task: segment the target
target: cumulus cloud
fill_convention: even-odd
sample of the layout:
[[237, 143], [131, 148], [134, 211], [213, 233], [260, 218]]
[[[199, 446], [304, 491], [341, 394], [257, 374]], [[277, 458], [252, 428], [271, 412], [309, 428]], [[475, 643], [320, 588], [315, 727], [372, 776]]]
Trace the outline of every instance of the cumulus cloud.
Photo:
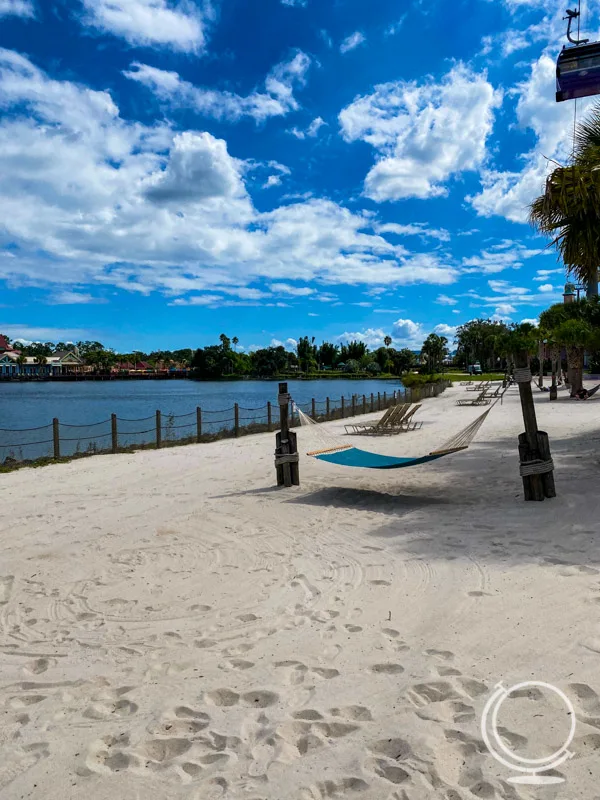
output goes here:
[[441, 323], [436, 326], [433, 330], [434, 333], [440, 336], [443, 336], [450, 340], [453, 339], [456, 334], [457, 330], [457, 326], [451, 326], [445, 323]]
[[196, 4], [183, 1], [178, 3], [167, 0], [81, 0], [85, 10], [81, 20], [83, 24], [124, 39], [133, 46], [165, 46], [177, 51], [190, 52], [200, 52], [205, 44], [205, 35], [207, 19]]
[[[450, 285], [460, 273], [438, 253], [411, 253], [376, 232], [377, 221], [371, 212], [352, 211], [332, 201], [307, 197], [265, 212], [256, 209], [245, 185], [256, 165], [235, 158], [224, 141], [203, 130], [174, 133], [166, 123], [151, 125], [123, 120], [111, 95], [68, 81], [53, 80], [22, 55], [0, 49], [0, 106], [5, 112], [0, 121], [0, 202], [11, 212], [3, 217], [4, 241], [13, 244], [10, 250], [0, 248], [0, 272], [10, 284], [48, 286], [108, 285], [143, 294], [159, 291], [184, 303], [187, 297], [213, 295], [213, 303], [233, 288], [259, 281], [305, 284], [317, 277], [322, 285], [361, 284], [384, 286], [423, 283]], [[314, 295], [315, 301], [337, 303], [337, 296], [321, 291]], [[190, 299], [191, 304], [206, 304], [206, 299]]]
[[59, 328], [36, 326], [32, 326], [27, 324], [13, 323], [4, 323], [0, 322], [0, 330], [14, 341], [29, 344], [35, 342], [58, 341], [69, 342], [84, 340], [94, 336], [93, 332], [89, 330], [73, 328]]
[[381, 329], [370, 328], [363, 331], [345, 332], [336, 337], [336, 341], [342, 343], [347, 343], [351, 341], [360, 341], [365, 343], [369, 349], [375, 349], [384, 345], [384, 339], [389, 334]]
[[378, 152], [378, 160], [365, 178], [365, 195], [378, 202], [414, 197], [422, 198], [442, 196], [447, 193], [446, 182], [454, 175], [480, 167], [486, 155], [486, 141], [492, 129], [495, 109], [501, 103], [501, 93], [494, 90], [485, 73], [477, 73], [459, 63], [438, 84], [429, 79], [422, 83], [397, 81], [376, 86], [372, 94], [357, 98], [339, 114], [339, 119], [343, 136], [349, 142], [361, 140], [371, 144]]
[[539, 292], [549, 292], [553, 291], [554, 288], [552, 284], [543, 284], [538, 287]]
[[228, 199], [245, 197], [246, 191], [241, 177], [242, 163], [229, 155], [225, 141], [214, 138], [211, 134], [205, 132], [199, 133], [186, 132], [175, 136], [165, 169], [152, 175], [145, 186], [145, 196], [156, 203], [202, 202], [209, 199], [222, 198]]
[[366, 41], [365, 35], [358, 30], [344, 39], [340, 46], [340, 52], [344, 54], [353, 50], [362, 44]]
[[253, 118], [258, 124], [271, 117], [283, 116], [298, 109], [299, 105], [294, 96], [294, 89], [303, 87], [306, 83], [306, 76], [312, 60], [304, 53], [298, 50], [292, 58], [275, 66], [266, 78], [264, 91], [255, 90], [246, 96], [227, 91], [210, 89], [198, 86], [182, 79], [177, 72], [164, 70], [136, 61], [123, 73], [127, 78], [142, 84], [148, 88], [163, 102], [172, 108], [192, 109], [199, 114], [222, 121], [235, 122], [246, 116]]
[[7, 16], [27, 17], [31, 18], [35, 16], [35, 10], [32, 0], [0, 0], [0, 18]]
[[[564, 163], [569, 156], [572, 143], [572, 106], [568, 103], [555, 103], [556, 66], [554, 57], [544, 54], [532, 64], [528, 79], [515, 87], [511, 93], [518, 96], [516, 109], [517, 125], [522, 130], [531, 130], [535, 133], [537, 141], [532, 151], [522, 155], [523, 167], [511, 170], [485, 169], [481, 173], [482, 192], [467, 198], [479, 215], [486, 217], [498, 215], [515, 222], [527, 222], [530, 202], [543, 192], [546, 177], [555, 165], [547, 159], [551, 159]], [[578, 112], [584, 112], [593, 101], [584, 98], [578, 101]]]
[[269, 285], [269, 289], [276, 294], [282, 294], [301, 297], [302, 296], [309, 296], [315, 294], [315, 289], [304, 286], [296, 286], [285, 283], [274, 283]]

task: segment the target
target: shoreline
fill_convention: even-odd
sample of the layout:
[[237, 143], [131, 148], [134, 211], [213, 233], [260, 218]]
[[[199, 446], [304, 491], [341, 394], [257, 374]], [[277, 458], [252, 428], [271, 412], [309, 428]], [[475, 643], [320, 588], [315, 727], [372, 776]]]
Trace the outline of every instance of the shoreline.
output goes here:
[[[596, 614], [600, 565], [598, 533], [598, 400], [572, 403], [563, 391], [552, 404], [542, 392], [534, 396], [539, 425], [549, 433], [559, 497], [539, 503], [523, 502], [516, 441], [523, 427], [517, 389], [509, 389], [502, 405], [496, 405], [470, 449], [432, 463], [398, 471], [346, 469], [305, 457], [314, 444], [310, 428], [298, 430], [301, 487], [275, 489], [274, 432], [204, 445], [103, 456], [31, 472], [2, 475], [0, 501], [11, 511], [0, 520], [4, 566], [0, 580], [0, 657], [4, 678], [0, 691], [6, 737], [0, 787], [16, 798], [63, 800], [68, 780], [69, 796], [89, 798], [152, 796], [158, 800], [323, 799], [355, 794], [366, 800], [403, 796], [423, 800], [435, 796], [525, 798], [517, 789], [507, 792], [509, 772], [485, 752], [479, 728], [482, 711], [496, 684], [540, 679], [561, 688], [573, 702], [578, 723], [572, 759], [559, 768], [573, 796], [593, 797], [595, 785], [600, 629]], [[343, 437], [369, 451], [416, 456], [432, 451], [478, 416], [482, 409], [455, 406], [465, 389], [455, 387], [421, 405], [422, 430], [390, 437]], [[535, 757], [558, 747], [565, 715], [536, 694], [514, 701], [502, 731], [517, 752]], [[327, 434], [343, 436], [343, 420], [324, 424]]]

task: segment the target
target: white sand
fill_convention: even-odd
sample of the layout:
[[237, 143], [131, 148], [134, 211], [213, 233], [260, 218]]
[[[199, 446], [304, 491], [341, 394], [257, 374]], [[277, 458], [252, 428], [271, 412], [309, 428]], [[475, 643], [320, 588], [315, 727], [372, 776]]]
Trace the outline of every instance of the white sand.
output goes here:
[[[132, 455], [107, 456], [0, 476], [1, 528], [0, 607], [0, 798], [52, 800], [186, 799], [305, 800], [354, 797], [365, 800], [508, 798], [592, 798], [599, 795], [600, 709], [600, 466], [600, 400], [548, 402], [548, 394], [535, 393], [540, 426], [551, 434], [558, 498], [540, 503], [523, 502], [515, 442], [522, 425], [516, 389], [492, 413], [471, 450], [424, 466], [394, 472], [345, 469], [302, 457], [300, 489], [274, 490], [274, 434]], [[542, 789], [509, 785], [510, 772], [486, 753], [478, 727], [483, 706], [500, 679], [507, 687], [526, 680], [550, 681], [568, 693], [578, 713], [573, 759], [558, 768], [567, 785]], [[508, 701], [500, 716], [503, 739], [519, 754], [539, 758], [562, 744], [569, 717], [560, 704], [532, 691], [529, 697]], [[463, 389], [456, 387], [422, 407], [423, 430], [394, 437], [358, 439], [364, 448], [405, 455], [423, 455], [476, 417], [482, 409], [454, 406]], [[314, 445], [301, 433], [302, 450]]]

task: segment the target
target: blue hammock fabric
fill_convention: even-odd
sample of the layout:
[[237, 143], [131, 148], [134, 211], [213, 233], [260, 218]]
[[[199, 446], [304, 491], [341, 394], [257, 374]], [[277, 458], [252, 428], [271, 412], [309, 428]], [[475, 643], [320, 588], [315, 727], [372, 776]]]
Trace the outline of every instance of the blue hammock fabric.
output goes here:
[[388, 456], [363, 450], [355, 447], [333, 452], [317, 454], [313, 456], [319, 460], [344, 466], [374, 469], [396, 469], [418, 465], [439, 459], [450, 453], [442, 453], [414, 458]]

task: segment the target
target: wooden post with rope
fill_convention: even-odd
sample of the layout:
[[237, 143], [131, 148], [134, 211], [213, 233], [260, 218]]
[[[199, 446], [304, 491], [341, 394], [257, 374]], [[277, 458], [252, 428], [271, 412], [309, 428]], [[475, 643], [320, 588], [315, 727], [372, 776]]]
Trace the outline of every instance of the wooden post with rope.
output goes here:
[[289, 428], [289, 406], [291, 398], [288, 392], [288, 382], [281, 382], [279, 386], [278, 402], [280, 409], [280, 430], [276, 435], [275, 462], [278, 486], [290, 487], [294, 485], [299, 486], [299, 457], [297, 449], [297, 440], [296, 433]]
[[538, 430], [537, 421], [531, 383], [532, 378], [527, 351], [521, 351], [515, 355], [515, 363], [514, 378], [518, 385], [525, 428], [525, 432], [519, 435], [518, 439], [519, 443], [520, 474], [523, 481], [524, 497], [526, 501], [535, 500], [539, 501], [556, 496], [552, 462], [548, 434]]

